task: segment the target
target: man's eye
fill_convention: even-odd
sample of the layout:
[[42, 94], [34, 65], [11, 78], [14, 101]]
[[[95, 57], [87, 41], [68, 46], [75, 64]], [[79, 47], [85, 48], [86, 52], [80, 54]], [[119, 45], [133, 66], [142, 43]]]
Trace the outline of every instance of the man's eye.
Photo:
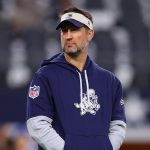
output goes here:
[[76, 31], [80, 30], [80, 28], [74, 27], [73, 27], [69, 29], [67, 28], [63, 28], [60, 30], [64, 33], [68, 32], [68, 30], [72, 31]]
[[73, 28], [70, 30], [75, 31], [79, 30], [79, 28]]
[[62, 29], [62, 32], [67, 32], [69, 30], [65, 29]]

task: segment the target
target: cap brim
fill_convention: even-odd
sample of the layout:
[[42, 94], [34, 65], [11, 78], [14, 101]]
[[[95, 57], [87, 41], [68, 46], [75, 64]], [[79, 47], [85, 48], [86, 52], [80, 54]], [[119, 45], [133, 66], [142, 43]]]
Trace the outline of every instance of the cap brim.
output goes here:
[[56, 30], [60, 29], [63, 25], [69, 22], [70, 23], [75, 26], [80, 28], [84, 26], [84, 24], [76, 20], [72, 19], [67, 19], [69, 20], [65, 20], [61, 22], [60, 22], [56, 28]]

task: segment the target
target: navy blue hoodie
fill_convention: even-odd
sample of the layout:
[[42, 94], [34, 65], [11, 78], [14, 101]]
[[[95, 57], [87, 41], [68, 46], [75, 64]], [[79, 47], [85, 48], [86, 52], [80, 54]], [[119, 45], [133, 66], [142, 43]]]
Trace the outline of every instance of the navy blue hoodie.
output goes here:
[[100, 67], [96, 64], [88, 57], [84, 68], [82, 72], [80, 71], [74, 66], [70, 64], [66, 61], [63, 53], [60, 53], [47, 60], [43, 62], [42, 66], [35, 74], [33, 78], [31, 83], [30, 88], [28, 99], [27, 112], [27, 119], [38, 116], [47, 116], [53, 120], [52, 125], [55, 130], [65, 141], [65, 145], [64, 150], [112, 150], [112, 146], [108, 137], [110, 125], [110, 121], [120, 120], [126, 122], [122, 97], [122, 90], [120, 82], [112, 73]]

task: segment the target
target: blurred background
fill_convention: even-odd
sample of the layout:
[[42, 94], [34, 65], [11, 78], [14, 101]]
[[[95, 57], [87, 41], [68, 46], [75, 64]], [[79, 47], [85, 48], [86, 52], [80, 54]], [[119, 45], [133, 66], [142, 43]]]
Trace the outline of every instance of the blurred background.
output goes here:
[[55, 29], [58, 19], [58, 15], [60, 11], [68, 6], [72, 5], [89, 10], [93, 16], [94, 20], [95, 36], [90, 49], [90, 56], [101, 66], [115, 73], [117, 77], [121, 80], [123, 86], [128, 128], [127, 129], [127, 136], [121, 150], [133, 149], [140, 150], [150, 150], [150, 0], [74, 0], [7, 0], [0, 0], [0, 150], [36, 150], [37, 146], [35, 142], [28, 135], [25, 124], [26, 116], [26, 98], [30, 81], [34, 73], [40, 65], [41, 61], [48, 58], [61, 51], [59, 33]]

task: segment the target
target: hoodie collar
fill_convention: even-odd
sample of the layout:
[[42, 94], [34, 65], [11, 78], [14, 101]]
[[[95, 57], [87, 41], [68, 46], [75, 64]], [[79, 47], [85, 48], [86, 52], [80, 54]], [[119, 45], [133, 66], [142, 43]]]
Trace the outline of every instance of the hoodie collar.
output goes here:
[[[52, 57], [48, 59], [43, 61], [41, 65], [41, 67], [44, 66], [48, 65], [52, 63], [54, 63], [65, 66], [67, 65], [70, 69], [71, 67], [74, 68], [80, 72], [78, 69], [79, 68], [77, 68], [73, 65], [71, 64], [67, 61], [66, 60], [64, 54], [65, 53], [59, 53], [57, 54]], [[92, 61], [88, 55], [83, 71], [87, 69], [90, 65], [90, 64]]]

